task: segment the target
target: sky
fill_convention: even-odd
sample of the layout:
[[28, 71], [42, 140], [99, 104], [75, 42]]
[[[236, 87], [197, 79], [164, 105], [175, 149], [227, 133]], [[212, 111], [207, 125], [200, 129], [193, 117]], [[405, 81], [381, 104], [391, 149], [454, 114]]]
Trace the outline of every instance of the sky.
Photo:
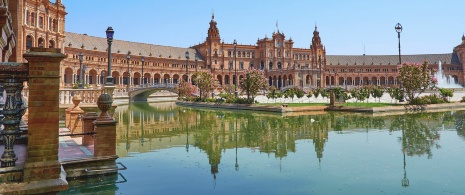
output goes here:
[[114, 38], [120, 40], [178, 47], [189, 47], [205, 41], [212, 13], [214, 13], [221, 39], [226, 43], [232, 43], [235, 38], [239, 44], [255, 45], [258, 38], [271, 37], [273, 32], [279, 31], [284, 33], [287, 39], [292, 38], [294, 42], [294, 48], [309, 48], [316, 24], [320, 33], [320, 37], [328, 55], [398, 55], [398, 36], [394, 28], [397, 23], [401, 23], [403, 30], [401, 34], [401, 46], [402, 54], [430, 54], [451, 53], [454, 47], [460, 44], [465, 28], [464, 0], [303, 0], [236, 0], [232, 1], [212, 0], [179, 0], [175, 1], [161, 0], [133, 0], [129, 1], [115, 0], [62, 0], [67, 12], [65, 31], [100, 37], [105, 37], [105, 30], [111, 25], [115, 32]]

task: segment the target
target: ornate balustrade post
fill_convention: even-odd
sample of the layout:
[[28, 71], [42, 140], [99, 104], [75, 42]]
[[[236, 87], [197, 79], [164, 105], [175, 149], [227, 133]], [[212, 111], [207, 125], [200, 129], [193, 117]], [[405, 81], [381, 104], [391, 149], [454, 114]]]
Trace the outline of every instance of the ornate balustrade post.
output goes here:
[[7, 93], [7, 95], [4, 106], [3, 111], [4, 118], [2, 122], [3, 122], [4, 128], [1, 133], [4, 143], [5, 147], [4, 152], [1, 157], [1, 167], [10, 167], [15, 166], [17, 158], [15, 153], [13, 149], [15, 140], [20, 130], [19, 126], [21, 114], [22, 99], [20, 94], [19, 97], [17, 92], [22, 90], [22, 82], [18, 81], [18, 79], [10, 78], [12, 79], [6, 79], [3, 85]]

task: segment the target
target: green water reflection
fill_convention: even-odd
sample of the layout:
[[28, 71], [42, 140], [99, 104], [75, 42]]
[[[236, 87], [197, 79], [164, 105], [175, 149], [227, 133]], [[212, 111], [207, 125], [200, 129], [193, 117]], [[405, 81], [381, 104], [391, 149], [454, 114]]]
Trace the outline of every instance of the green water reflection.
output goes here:
[[[117, 154], [128, 169], [121, 172], [128, 181], [119, 183], [121, 177], [102, 179], [103, 184], [91, 183], [96, 186], [110, 186], [106, 188], [93, 188], [93, 193], [106, 193], [114, 189], [114, 193], [131, 194], [225, 194], [359, 194], [441, 194], [445, 193], [460, 194], [464, 192], [465, 188], [460, 182], [465, 172], [463, 152], [465, 135], [464, 125], [465, 111], [458, 111], [380, 116], [349, 113], [311, 113], [295, 116], [284, 116], [276, 114], [197, 109], [178, 107], [173, 103], [149, 103], [118, 107], [115, 113], [117, 123]], [[83, 185], [73, 185], [67, 193], [76, 192], [85, 193]]]

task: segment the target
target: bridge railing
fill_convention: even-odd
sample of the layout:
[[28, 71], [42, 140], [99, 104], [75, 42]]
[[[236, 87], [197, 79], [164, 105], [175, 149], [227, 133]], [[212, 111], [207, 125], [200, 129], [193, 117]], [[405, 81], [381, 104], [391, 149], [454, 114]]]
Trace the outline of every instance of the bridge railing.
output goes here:
[[139, 90], [137, 89], [154, 88], [174, 88], [178, 86], [178, 84], [164, 83], [160, 83], [156, 84], [148, 83], [149, 84], [137, 85], [136, 85], [130, 89], [130, 91]]
[[74, 95], [80, 95], [82, 99], [80, 103], [97, 103], [98, 98], [104, 91], [101, 89], [60, 89], [59, 93], [60, 103], [61, 104], [73, 104], [72, 99]]

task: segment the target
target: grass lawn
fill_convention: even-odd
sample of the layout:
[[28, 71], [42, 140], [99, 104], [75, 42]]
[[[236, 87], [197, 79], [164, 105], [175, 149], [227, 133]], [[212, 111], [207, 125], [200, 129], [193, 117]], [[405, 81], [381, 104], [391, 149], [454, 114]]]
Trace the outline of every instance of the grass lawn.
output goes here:
[[[378, 103], [374, 102], [366, 103], [356, 102], [358, 103], [351, 102], [347, 102], [344, 104], [338, 104], [338, 106], [346, 106], [365, 107], [377, 107], [396, 106], [401, 106], [402, 104], [382, 103]], [[283, 104], [287, 104], [289, 108], [290, 107], [296, 107], [315, 106], [329, 106], [329, 104], [327, 103], [261, 103], [257, 105], [270, 106], [280, 106]]]

